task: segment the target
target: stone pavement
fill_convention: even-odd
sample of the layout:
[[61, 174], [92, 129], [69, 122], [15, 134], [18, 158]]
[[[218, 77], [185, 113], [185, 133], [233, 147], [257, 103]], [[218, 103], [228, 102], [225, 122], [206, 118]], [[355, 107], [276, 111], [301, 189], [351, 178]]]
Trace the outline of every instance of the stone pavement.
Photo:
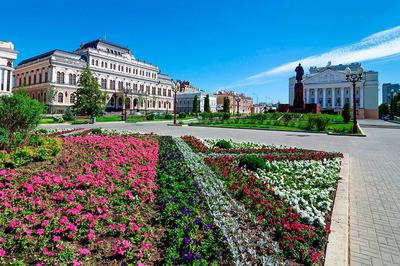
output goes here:
[[[192, 127], [176, 127], [168, 126], [164, 123], [156, 123], [148, 124], [144, 123], [130, 124], [105, 123], [94, 125], [85, 125], [84, 127], [98, 127], [131, 130], [144, 133], [153, 132], [162, 135], [171, 135], [175, 136], [190, 135], [206, 138], [231, 138], [238, 141], [249, 141], [270, 144], [293, 146], [319, 150], [344, 152], [350, 154], [350, 265], [400, 265], [400, 128], [373, 128], [374, 124], [388, 123], [381, 121], [364, 121], [359, 123], [367, 125], [363, 129], [368, 137], [330, 136], [325, 134], [268, 131], [237, 129], [227, 129]], [[81, 126], [62, 126], [62, 128], [71, 127], [83, 127]]]

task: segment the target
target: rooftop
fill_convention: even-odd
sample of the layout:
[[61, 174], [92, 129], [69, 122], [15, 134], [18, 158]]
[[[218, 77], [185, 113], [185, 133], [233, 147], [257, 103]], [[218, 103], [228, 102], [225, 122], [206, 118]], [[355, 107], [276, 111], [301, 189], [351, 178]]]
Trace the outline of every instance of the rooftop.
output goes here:
[[60, 52], [69, 54], [77, 56], [76, 54], [67, 51], [56, 49], [55, 49], [33, 57], [23, 60], [18, 64], [18, 66], [34, 61], [51, 56], [52, 55], [57, 52]]

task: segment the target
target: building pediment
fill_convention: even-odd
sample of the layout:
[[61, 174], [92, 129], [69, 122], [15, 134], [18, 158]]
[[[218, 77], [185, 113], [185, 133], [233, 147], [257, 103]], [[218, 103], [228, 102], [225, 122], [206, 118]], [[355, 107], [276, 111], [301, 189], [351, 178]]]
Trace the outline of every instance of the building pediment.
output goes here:
[[343, 72], [330, 69], [308, 76], [306, 76], [303, 82], [305, 84], [314, 84], [319, 83], [317, 84], [330, 83], [337, 83], [346, 82], [346, 78], [344, 73]]

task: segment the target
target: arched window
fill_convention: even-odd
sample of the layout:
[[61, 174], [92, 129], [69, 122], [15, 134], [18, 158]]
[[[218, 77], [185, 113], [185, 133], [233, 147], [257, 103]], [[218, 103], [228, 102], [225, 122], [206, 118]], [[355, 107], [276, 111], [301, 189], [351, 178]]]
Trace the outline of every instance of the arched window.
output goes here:
[[63, 103], [63, 100], [64, 96], [62, 92], [59, 92], [58, 95], [58, 103]]
[[61, 84], [64, 84], [65, 82], [65, 73], [61, 72]]
[[71, 74], [69, 74], [69, 85], [73, 85], [73, 75]]
[[115, 106], [115, 95], [113, 95], [110, 100], [110, 106]]
[[60, 84], [61, 84], [61, 73], [59, 72], [57, 72], [57, 83]]
[[70, 96], [70, 104], [75, 104], [76, 100], [76, 94], [75, 93], [71, 93]]
[[118, 100], [118, 105], [121, 106], [123, 105], [122, 97], [119, 97]]

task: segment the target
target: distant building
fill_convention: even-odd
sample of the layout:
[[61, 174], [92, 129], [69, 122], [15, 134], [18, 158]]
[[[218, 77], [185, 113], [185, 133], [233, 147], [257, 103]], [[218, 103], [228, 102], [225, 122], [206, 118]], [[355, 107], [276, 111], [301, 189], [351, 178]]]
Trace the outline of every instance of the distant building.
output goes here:
[[188, 113], [193, 112], [193, 102], [196, 95], [199, 103], [199, 106], [200, 112], [204, 112], [204, 108], [205, 100], [206, 96], [209, 95], [210, 109], [211, 112], [216, 112], [217, 110], [217, 98], [215, 95], [207, 93], [199, 90], [197, 91], [177, 92], [177, 112], [184, 112]]
[[0, 41], [0, 96], [6, 94], [10, 94], [12, 93], [13, 83], [13, 74], [14, 70], [13, 65], [13, 61], [16, 60], [17, 56], [17, 51], [14, 50], [14, 46], [13, 43]]
[[395, 92], [396, 93], [399, 94], [400, 92], [400, 85], [398, 84], [384, 83], [382, 86], [382, 103], [386, 103], [390, 104], [391, 100], [391, 98]]
[[238, 112], [242, 114], [249, 114], [254, 113], [253, 104], [253, 98], [244, 94], [239, 94], [233, 91], [219, 91], [216, 93], [217, 101], [217, 108], [218, 112], [223, 110], [224, 98], [228, 98], [230, 102], [230, 113], [236, 113]]
[[[320, 105], [321, 111], [341, 113], [344, 104], [348, 102], [352, 108], [352, 95], [353, 91], [351, 83], [347, 81], [344, 73], [344, 69], [349, 66], [355, 72], [361, 65], [359, 62], [346, 65], [341, 65], [322, 67], [312, 67], [309, 69], [310, 73], [303, 78], [304, 90], [304, 99], [305, 103], [316, 103]], [[356, 85], [356, 94], [357, 116], [360, 118], [378, 118], [378, 72], [374, 71], [365, 71], [363, 75], [363, 80]], [[294, 85], [296, 81], [294, 76], [289, 79], [289, 104], [293, 106], [294, 94]]]
[[[85, 68], [89, 68], [95, 77], [103, 91], [107, 94], [108, 101], [106, 106], [108, 111], [119, 110], [123, 109], [123, 98], [124, 90], [128, 100], [126, 106], [132, 113], [134, 110], [154, 112], [167, 112], [173, 110], [172, 82], [170, 77], [161, 73], [157, 66], [137, 60], [132, 54], [131, 49], [102, 40], [95, 40], [81, 45], [78, 49], [73, 52], [55, 50], [21, 61], [15, 71], [15, 87], [25, 85], [31, 97], [52, 106], [55, 113], [63, 113], [68, 106], [72, 106], [77, 98], [76, 92], [78, 87], [78, 82], [81, 72]], [[57, 92], [55, 99], [48, 103], [46, 93], [50, 87], [54, 87]]]

